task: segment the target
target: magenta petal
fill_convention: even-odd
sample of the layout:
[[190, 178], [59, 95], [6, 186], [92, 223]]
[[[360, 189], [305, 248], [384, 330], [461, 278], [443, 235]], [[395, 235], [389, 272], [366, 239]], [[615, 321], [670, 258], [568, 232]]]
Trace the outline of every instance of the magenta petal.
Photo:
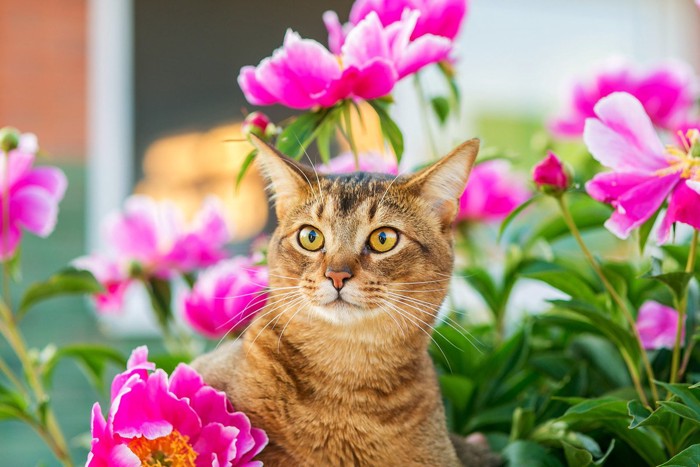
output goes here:
[[396, 63], [396, 67], [400, 79], [416, 72], [425, 66], [431, 64], [447, 59], [452, 47], [451, 41], [443, 37], [430, 35], [424, 35], [413, 41], [408, 44]]
[[17, 222], [29, 231], [43, 237], [48, 236], [53, 230], [57, 221], [58, 207], [56, 202], [48, 192], [44, 189], [32, 186], [28, 186], [14, 193], [10, 201], [11, 221]]
[[[35, 159], [35, 154], [28, 152], [26, 152], [16, 149], [10, 152], [6, 159], [9, 173], [9, 186], [12, 188], [19, 181], [26, 177], [31, 170]], [[0, 180], [4, 184], [5, 176], [5, 164], [0, 164]]]
[[361, 70], [354, 83], [353, 92], [356, 96], [366, 99], [373, 99], [385, 96], [391, 92], [398, 78], [395, 70], [391, 63], [383, 59], [377, 59], [372, 61]]
[[[662, 348], [674, 348], [679, 316], [676, 310], [655, 301], [648, 301], [643, 304], [638, 313], [636, 325], [644, 348], [650, 350]], [[682, 331], [682, 340], [685, 333], [685, 328]]]
[[238, 77], [238, 82], [246, 98], [251, 104], [258, 105], [269, 105], [277, 103], [278, 99], [267, 91], [263, 85], [257, 80], [255, 67], [250, 66], [246, 66], [242, 68]]
[[224, 426], [218, 423], [208, 425], [203, 428], [199, 437], [195, 443], [194, 448], [198, 455], [196, 463], [196, 467], [209, 467], [214, 465], [227, 466], [233, 460], [236, 454], [236, 438], [239, 432], [237, 428], [229, 426]]
[[21, 239], [21, 232], [19, 228], [12, 224], [5, 231], [2, 227], [2, 221], [0, 221], [0, 260], [5, 260], [11, 258], [15, 253]]
[[13, 188], [15, 190], [28, 186], [37, 186], [47, 191], [47, 192], [55, 202], [60, 201], [63, 197], [68, 184], [65, 174], [60, 169], [53, 167], [39, 167], [31, 170], [25, 177], [18, 181]]
[[361, 69], [370, 61], [381, 59], [391, 60], [389, 46], [380, 21], [375, 13], [370, 13], [367, 17], [362, 20], [357, 26], [350, 31], [342, 48], [343, 65], [347, 67], [354, 66]]
[[655, 131], [651, 122], [640, 102], [634, 97], [626, 93], [614, 93], [598, 101], [595, 107], [595, 111], [599, 119], [586, 119], [583, 139], [591, 153], [600, 163], [607, 167], [621, 171], [655, 171], [667, 166], [664, 147]]
[[666, 198], [679, 181], [678, 174], [671, 174], [666, 176], [651, 178], [621, 195], [617, 200], [616, 208], [611, 217], [604, 225], [619, 238], [627, 238], [632, 230], [640, 226], [650, 218], [661, 206]]
[[617, 200], [620, 196], [642, 183], [653, 178], [659, 178], [654, 175], [640, 173], [624, 172], [608, 172], [595, 175], [592, 180], [586, 183], [586, 190], [591, 197], [601, 202], [608, 203], [612, 203]]
[[324, 24], [328, 32], [329, 38], [328, 37], [329, 50], [334, 54], [339, 55], [341, 52], [341, 48], [345, 41], [345, 33], [341, 24], [335, 11], [325, 11], [322, 16]]
[[686, 183], [680, 182], [676, 187], [669, 200], [667, 211], [661, 224], [658, 235], [659, 242], [664, 243], [668, 238], [672, 224], [676, 222], [680, 222], [689, 225], [695, 229], [700, 229], [700, 194], [689, 188]]
[[686, 180], [686, 185], [692, 190], [699, 194], [700, 194], [700, 180]]

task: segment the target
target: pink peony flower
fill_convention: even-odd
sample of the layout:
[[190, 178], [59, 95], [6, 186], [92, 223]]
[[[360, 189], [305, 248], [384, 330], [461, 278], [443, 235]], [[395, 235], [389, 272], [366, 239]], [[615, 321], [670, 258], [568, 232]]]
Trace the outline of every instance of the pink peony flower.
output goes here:
[[339, 53], [348, 33], [365, 18], [375, 12], [384, 27], [403, 20], [406, 14], [411, 11], [419, 12], [418, 20], [410, 38], [414, 40], [425, 35], [431, 35], [443, 37], [454, 41], [459, 32], [468, 8], [468, 0], [357, 0], [353, 5], [349, 16], [350, 22], [342, 26], [335, 11], [324, 12], [323, 19], [329, 34], [329, 48], [334, 53]]
[[262, 466], [261, 462], [251, 460], [267, 445], [267, 437], [261, 429], [253, 428], [245, 414], [234, 411], [225, 394], [204, 384], [200, 376], [186, 364], [179, 364], [170, 377], [148, 360], [148, 349], [144, 346], [135, 349], [131, 354], [126, 371], [116, 376], [112, 385], [111, 405], [105, 420], [99, 403], [94, 404], [92, 412], [92, 444], [85, 467], [137, 467], [143, 465], [164, 465], [201, 467], [222, 466]]
[[268, 284], [267, 267], [255, 265], [251, 259], [246, 257], [237, 257], [230, 260], [221, 262], [201, 274], [193, 288], [183, 299], [185, 320], [197, 331], [210, 338], [220, 338], [233, 329], [239, 329], [245, 326], [266, 303], [267, 295], [265, 291]]
[[[47, 237], [55, 228], [58, 212], [58, 205], [64, 195], [67, 185], [67, 179], [60, 169], [53, 167], [34, 167], [35, 153], [38, 149], [35, 136], [31, 134], [20, 135], [17, 147], [6, 153], [0, 150], [0, 260], [7, 260], [14, 255], [20, 242], [23, 229], [42, 237]], [[10, 212], [5, 214], [6, 202]]]
[[533, 180], [537, 187], [545, 192], [560, 193], [566, 190], [571, 185], [571, 178], [561, 161], [554, 153], [550, 151], [545, 159], [539, 162], [533, 169]]
[[594, 158], [614, 171], [596, 175], [586, 186], [589, 195], [599, 201], [610, 204], [616, 209], [605, 225], [611, 232], [621, 238], [627, 238], [630, 232], [644, 223], [669, 199], [668, 209], [662, 220], [657, 239], [662, 243], [667, 241], [672, 223], [681, 222], [700, 229], [700, 195], [691, 189], [694, 181], [700, 180], [700, 161], [696, 154], [700, 140], [698, 129], [689, 130], [681, 148], [671, 146], [665, 148], [655, 131], [652, 123], [638, 99], [628, 93], [614, 93], [602, 99], [595, 107], [596, 118], [587, 119], [584, 133], [584, 141]]
[[[376, 153], [363, 153], [358, 155], [359, 161], [359, 171], [365, 172], [384, 173], [396, 175], [398, 172], [398, 168], [395, 159], [390, 159]], [[318, 166], [319, 171], [326, 173], [341, 174], [358, 171], [356, 164], [354, 155], [350, 152], [346, 152], [332, 159], [327, 163]]]
[[72, 262], [73, 266], [78, 269], [89, 271], [104, 288], [104, 292], [94, 295], [94, 299], [97, 309], [104, 313], [118, 312], [122, 310], [125, 294], [132, 281], [126, 268], [117, 262], [108, 258], [95, 255], [78, 258]]
[[275, 51], [272, 56], [261, 61], [257, 67], [247, 66], [242, 69], [237, 80], [250, 104], [261, 105], [281, 104], [291, 108], [306, 109], [318, 106], [330, 107], [345, 99], [351, 98], [372, 99], [381, 97], [390, 93], [397, 81], [427, 65], [445, 59], [449, 52], [451, 43], [448, 39], [427, 34], [415, 40], [410, 39], [418, 20], [419, 12], [412, 12], [401, 21], [384, 28], [376, 13], [371, 13], [350, 31], [338, 55], [334, 55], [316, 41], [302, 38], [295, 32], [287, 30], [283, 47]]
[[[648, 301], [643, 304], [638, 313], [636, 325], [643, 345], [645, 349], [650, 350], [662, 348], [673, 348], [675, 344], [679, 315], [675, 309], [663, 305], [655, 301]], [[685, 326], [684, 324], [681, 339], [684, 340], [685, 330]]]
[[112, 250], [106, 254], [100, 253], [76, 259], [72, 264], [77, 268], [90, 271], [104, 286], [105, 292], [95, 297], [97, 309], [104, 312], [118, 311], [123, 303], [123, 297], [135, 274], [140, 278], [155, 277], [166, 279], [177, 273], [187, 273], [213, 265], [227, 256], [225, 245], [230, 241], [230, 234], [223, 215], [223, 207], [216, 198], [208, 198], [191, 224], [187, 225], [183, 214], [176, 205], [168, 201], [157, 202], [152, 199], [136, 195], [126, 200], [124, 210], [108, 216], [103, 225], [106, 239]]
[[696, 79], [692, 70], [686, 64], [675, 62], [665, 63], [642, 73], [626, 63], [616, 61], [608, 64], [588, 80], [575, 83], [569, 97], [568, 109], [550, 122], [550, 129], [559, 137], [578, 137], [582, 135], [586, 119], [595, 117], [594, 107], [599, 100], [615, 92], [628, 92], [640, 101], [652, 122], [658, 127], [675, 130], [675, 124], [687, 114], [697, 96], [696, 87]]
[[460, 200], [460, 208], [456, 221], [498, 221], [503, 219], [515, 208], [531, 197], [531, 193], [528, 189], [524, 178], [512, 172], [510, 163], [504, 160], [492, 160], [476, 165], [471, 172], [467, 186]]

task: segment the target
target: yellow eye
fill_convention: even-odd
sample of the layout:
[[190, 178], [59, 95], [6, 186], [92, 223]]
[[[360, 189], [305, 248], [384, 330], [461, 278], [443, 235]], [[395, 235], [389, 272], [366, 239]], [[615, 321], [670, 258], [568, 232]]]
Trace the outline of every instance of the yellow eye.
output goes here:
[[298, 240], [301, 246], [305, 249], [311, 251], [316, 251], [322, 248], [324, 244], [324, 236], [319, 230], [314, 227], [310, 226], [305, 226], [299, 231]]
[[398, 232], [391, 228], [383, 227], [372, 232], [369, 237], [369, 245], [373, 251], [381, 253], [387, 252], [394, 248], [398, 241]]

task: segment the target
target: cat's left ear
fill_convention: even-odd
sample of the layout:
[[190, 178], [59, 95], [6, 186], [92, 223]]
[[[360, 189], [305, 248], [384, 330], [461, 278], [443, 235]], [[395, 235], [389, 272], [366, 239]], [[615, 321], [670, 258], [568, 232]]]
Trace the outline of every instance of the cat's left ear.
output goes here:
[[478, 139], [471, 139], [458, 146], [451, 152], [437, 162], [415, 174], [409, 181], [407, 185], [419, 187], [421, 196], [434, 206], [444, 226], [448, 226], [452, 224], [459, 210], [459, 200], [464, 191], [470, 173], [478, 153], [480, 143]]

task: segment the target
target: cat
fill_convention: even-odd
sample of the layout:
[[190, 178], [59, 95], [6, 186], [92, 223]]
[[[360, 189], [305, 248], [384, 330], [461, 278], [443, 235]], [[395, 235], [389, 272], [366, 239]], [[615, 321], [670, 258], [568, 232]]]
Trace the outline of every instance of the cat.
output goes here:
[[479, 466], [498, 465], [486, 447], [474, 445], [448, 433], [440, 391], [428, 350], [431, 328], [447, 292], [453, 265], [452, 224], [480, 143], [475, 139], [465, 142], [436, 163], [412, 175], [393, 176], [358, 172], [345, 175], [319, 175], [312, 169], [283, 155], [258, 138], [256, 164], [269, 182], [279, 223], [269, 243], [269, 301], [241, 337], [192, 362], [207, 383], [227, 393], [235, 409], [248, 414], [253, 425], [265, 429], [271, 442], [257, 458], [270, 466]]

